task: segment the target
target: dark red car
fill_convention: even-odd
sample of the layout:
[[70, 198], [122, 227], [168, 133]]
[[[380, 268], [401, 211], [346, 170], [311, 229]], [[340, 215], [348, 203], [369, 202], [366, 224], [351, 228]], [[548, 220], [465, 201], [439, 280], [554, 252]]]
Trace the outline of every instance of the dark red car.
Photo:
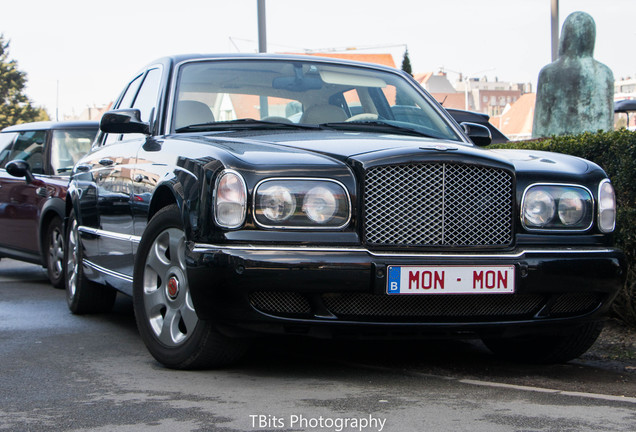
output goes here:
[[64, 249], [63, 223], [68, 177], [76, 161], [89, 150], [98, 130], [98, 122], [44, 122], [28, 123], [3, 129], [0, 133], [0, 256], [36, 263], [47, 268], [49, 279], [54, 286], [60, 288], [64, 285], [63, 261]]

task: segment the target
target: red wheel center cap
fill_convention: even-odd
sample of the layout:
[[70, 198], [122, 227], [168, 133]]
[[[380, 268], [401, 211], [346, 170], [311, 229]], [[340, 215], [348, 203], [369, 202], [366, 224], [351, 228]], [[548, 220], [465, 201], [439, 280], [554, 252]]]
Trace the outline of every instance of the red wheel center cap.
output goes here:
[[175, 299], [177, 296], [179, 292], [179, 283], [178, 279], [174, 276], [173, 276], [168, 280], [167, 287], [167, 291], [170, 298]]

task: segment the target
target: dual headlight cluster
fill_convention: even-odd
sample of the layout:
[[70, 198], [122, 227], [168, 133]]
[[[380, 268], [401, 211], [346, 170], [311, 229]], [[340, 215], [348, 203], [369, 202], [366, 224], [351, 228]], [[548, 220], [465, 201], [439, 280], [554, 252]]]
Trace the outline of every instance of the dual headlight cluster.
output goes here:
[[[529, 187], [525, 192], [522, 202], [522, 222], [525, 228], [529, 230], [584, 231], [590, 229], [594, 221], [594, 200], [591, 192], [586, 188], [580, 186], [568, 185], [537, 184]], [[599, 184], [598, 196], [599, 196], [597, 213], [599, 231], [607, 233], [613, 231], [615, 226], [616, 208], [616, 203], [613, 186], [606, 180]]]
[[[257, 224], [264, 228], [325, 229], [336, 229], [345, 227], [349, 222], [351, 205], [349, 196], [342, 184], [334, 180], [301, 178], [266, 179], [255, 186], [254, 199], [254, 217]], [[592, 227], [594, 220], [594, 199], [591, 192], [583, 186], [546, 184], [535, 184], [527, 188], [522, 198], [521, 211], [522, 225], [529, 230], [572, 231], [585, 231]], [[231, 170], [224, 170], [218, 178], [215, 185], [214, 212], [216, 222], [219, 226], [230, 229], [239, 227], [244, 223], [247, 211], [247, 190], [245, 182], [241, 175]], [[616, 205], [614, 190], [609, 180], [604, 180], [599, 185], [597, 214], [599, 230], [607, 234], [615, 229]]]
[[[264, 180], [255, 187], [254, 198], [254, 217], [257, 224], [265, 228], [324, 229], [337, 229], [346, 226], [350, 218], [350, 200], [344, 186], [337, 181], [325, 179], [287, 178]], [[244, 180], [238, 173], [226, 169], [217, 179], [215, 190], [214, 209], [216, 224], [226, 228], [237, 228], [244, 223], [247, 207], [247, 192]]]

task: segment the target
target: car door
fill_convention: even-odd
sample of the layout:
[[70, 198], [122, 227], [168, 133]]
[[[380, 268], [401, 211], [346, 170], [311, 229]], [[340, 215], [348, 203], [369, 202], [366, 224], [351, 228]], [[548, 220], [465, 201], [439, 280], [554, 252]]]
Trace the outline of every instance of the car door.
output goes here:
[[[111, 285], [123, 291], [130, 291], [134, 264], [133, 254], [138, 240], [134, 234], [133, 220], [134, 188], [134, 176], [138, 150], [146, 141], [146, 136], [141, 134], [131, 134], [115, 136], [111, 134], [103, 137], [103, 144], [91, 154], [90, 167], [95, 188], [95, 194], [99, 225], [97, 233], [98, 255], [92, 260], [102, 272], [106, 281]], [[140, 110], [142, 120], [151, 122], [155, 111], [161, 74], [160, 69], [151, 69], [141, 76], [140, 85], [133, 98], [124, 97], [117, 108], [136, 108]]]
[[[84, 258], [87, 265], [100, 274], [102, 279], [111, 271], [110, 267], [120, 268], [123, 257], [130, 256], [130, 248], [128, 242], [124, 240], [125, 232], [130, 230], [124, 225], [118, 227], [113, 225], [114, 215], [110, 208], [116, 200], [110, 193], [106, 184], [113, 180], [105, 180], [115, 167], [113, 166], [117, 160], [117, 151], [122, 149], [122, 136], [117, 134], [108, 134], [100, 133], [96, 139], [96, 144], [86, 157], [76, 167], [75, 181], [80, 191], [78, 196], [79, 216], [78, 223], [84, 251]], [[131, 81], [118, 100], [116, 107], [131, 107], [143, 79], [143, 74], [139, 74]], [[121, 284], [116, 276], [114, 276], [117, 286]], [[122, 276], [125, 282], [127, 276]], [[105, 219], [104, 225], [101, 219]], [[123, 216], [124, 222], [127, 218]]]
[[[3, 208], [0, 212], [0, 245], [13, 250], [17, 255], [26, 254], [36, 258], [39, 254], [39, 216], [43, 201], [48, 198], [48, 192], [42, 180], [46, 174], [45, 170], [48, 165], [45, 161], [46, 149], [48, 141], [48, 132], [44, 130], [18, 132], [12, 144], [10, 151], [6, 152], [0, 175], [0, 204]], [[28, 162], [36, 180], [28, 183], [25, 178], [14, 177], [7, 173], [4, 168], [7, 162], [18, 159]]]

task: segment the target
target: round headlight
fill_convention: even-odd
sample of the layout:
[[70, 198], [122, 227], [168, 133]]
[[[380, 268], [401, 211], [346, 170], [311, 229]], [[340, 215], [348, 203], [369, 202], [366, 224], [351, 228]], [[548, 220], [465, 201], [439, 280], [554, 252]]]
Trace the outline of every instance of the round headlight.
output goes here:
[[526, 224], [535, 227], [542, 227], [548, 224], [554, 217], [556, 207], [554, 198], [548, 193], [540, 189], [536, 190], [532, 190], [526, 195], [526, 199], [524, 207], [524, 219]]
[[317, 186], [308, 191], [308, 192], [305, 196], [303, 204], [303, 210], [308, 217], [313, 221], [317, 223], [326, 223], [335, 215], [338, 209], [338, 200], [332, 191], [326, 187], [321, 186]]
[[559, 218], [564, 225], [569, 226], [578, 224], [582, 219], [585, 213], [584, 203], [580, 195], [572, 191], [565, 192], [559, 199], [558, 210]]
[[290, 190], [282, 186], [271, 186], [260, 192], [259, 205], [264, 216], [270, 220], [278, 222], [286, 220], [294, 214], [296, 207], [296, 200], [290, 191]]

